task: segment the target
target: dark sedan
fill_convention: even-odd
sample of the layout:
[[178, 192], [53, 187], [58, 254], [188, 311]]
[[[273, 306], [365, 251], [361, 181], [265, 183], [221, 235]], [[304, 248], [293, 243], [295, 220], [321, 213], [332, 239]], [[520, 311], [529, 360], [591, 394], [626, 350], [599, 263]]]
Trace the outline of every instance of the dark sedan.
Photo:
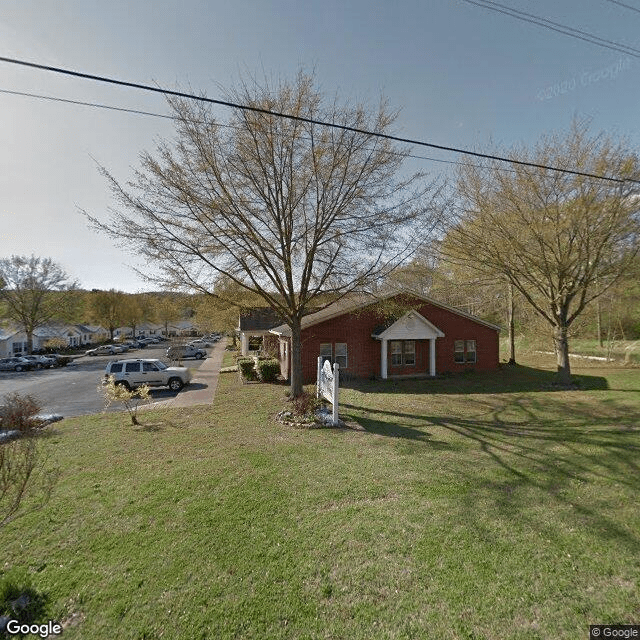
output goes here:
[[18, 372], [26, 370], [30, 370], [35, 368], [35, 364], [27, 359], [20, 357], [9, 357], [0, 359], [0, 371], [14, 371]]

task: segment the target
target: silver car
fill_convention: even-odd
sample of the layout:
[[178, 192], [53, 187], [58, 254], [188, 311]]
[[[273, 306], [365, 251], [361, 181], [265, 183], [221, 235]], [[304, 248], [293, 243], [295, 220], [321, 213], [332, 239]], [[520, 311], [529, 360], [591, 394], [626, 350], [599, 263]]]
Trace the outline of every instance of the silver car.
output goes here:
[[167, 386], [173, 391], [178, 391], [192, 380], [191, 372], [186, 367], [169, 367], [161, 361], [156, 359], [126, 359], [109, 362], [105, 370], [105, 383], [110, 376], [113, 376], [116, 384], [126, 386], [129, 390], [142, 385], [146, 385], [150, 387]]

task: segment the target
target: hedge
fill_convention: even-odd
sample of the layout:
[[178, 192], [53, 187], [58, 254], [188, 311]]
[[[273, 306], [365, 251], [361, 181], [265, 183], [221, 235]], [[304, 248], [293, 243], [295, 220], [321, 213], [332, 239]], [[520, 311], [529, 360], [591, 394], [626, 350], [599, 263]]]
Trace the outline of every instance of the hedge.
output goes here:
[[257, 373], [255, 369], [255, 364], [253, 358], [239, 358], [237, 362], [240, 372], [243, 378], [248, 381], [254, 381], [258, 379]]
[[280, 362], [276, 359], [269, 359], [267, 360], [259, 360], [256, 365], [258, 377], [262, 382], [272, 382], [276, 381], [278, 376], [280, 373]]

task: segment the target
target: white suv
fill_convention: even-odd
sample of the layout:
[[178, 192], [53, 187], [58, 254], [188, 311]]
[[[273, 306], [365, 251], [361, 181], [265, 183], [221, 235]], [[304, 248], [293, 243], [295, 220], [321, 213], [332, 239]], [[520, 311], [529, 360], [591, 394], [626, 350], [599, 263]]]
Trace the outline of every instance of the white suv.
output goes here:
[[167, 349], [166, 356], [172, 360], [177, 360], [187, 358], [203, 359], [207, 357], [207, 353], [204, 349], [187, 344], [182, 346], [174, 346]]
[[182, 387], [190, 382], [192, 377], [190, 371], [184, 367], [168, 367], [162, 361], [154, 359], [126, 359], [109, 362], [105, 370], [105, 381], [110, 376], [115, 377], [115, 383], [131, 389], [145, 384], [151, 387], [162, 386], [167, 386], [174, 391], [179, 391]]

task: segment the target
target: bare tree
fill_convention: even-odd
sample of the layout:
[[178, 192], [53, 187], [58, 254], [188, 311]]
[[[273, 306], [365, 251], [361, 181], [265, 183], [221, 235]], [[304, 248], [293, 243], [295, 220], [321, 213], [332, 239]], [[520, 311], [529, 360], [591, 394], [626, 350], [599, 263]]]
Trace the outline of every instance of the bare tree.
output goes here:
[[66, 310], [71, 307], [75, 308], [74, 292], [78, 284], [69, 281], [69, 277], [59, 265], [49, 258], [41, 258], [33, 255], [29, 257], [15, 255], [0, 261], [0, 281], [4, 281], [5, 287], [0, 289], [0, 300], [4, 300], [8, 317], [17, 322], [26, 333], [28, 354], [33, 350], [33, 333], [35, 329], [46, 324], [55, 319], [64, 319]]
[[[226, 125], [219, 124], [205, 104], [173, 99], [169, 101], [178, 120], [176, 141], [160, 143], [155, 154], [142, 153], [142, 168], [132, 183], [124, 186], [104, 170], [120, 207], [106, 221], [87, 216], [96, 227], [128, 245], [154, 265], [155, 283], [216, 294], [214, 284], [221, 276], [258, 295], [285, 318], [292, 331], [291, 391], [294, 397], [302, 393], [301, 320], [323, 293], [336, 299], [351, 292], [366, 290], [406, 260], [430, 232], [429, 216], [437, 191], [434, 184], [426, 184], [422, 175], [400, 172], [408, 151], [387, 138], [370, 135], [362, 131], [390, 134], [396, 117], [383, 102], [376, 110], [326, 100], [315, 86], [313, 77], [301, 71], [294, 82], [245, 83], [229, 94], [229, 100], [254, 109], [236, 109]], [[313, 124], [312, 119], [334, 123], [338, 128]]]
[[38, 445], [35, 416], [41, 408], [38, 403], [32, 396], [22, 396], [14, 392], [4, 397], [0, 406], [0, 427], [17, 432], [18, 439], [12, 440], [3, 439], [0, 443], [0, 528], [18, 516], [19, 510], [23, 513], [39, 508], [47, 502], [59, 476], [59, 469], [47, 469], [47, 461]]
[[597, 298], [622, 277], [631, 265], [639, 249], [638, 184], [640, 165], [638, 157], [622, 143], [604, 135], [591, 136], [586, 123], [575, 121], [567, 135], [544, 136], [533, 150], [517, 149], [511, 154], [512, 158], [599, 174], [605, 173], [624, 182], [613, 182], [513, 164], [509, 170], [496, 163], [488, 169], [468, 165], [462, 166], [458, 176], [458, 194], [460, 202], [442, 248], [450, 259], [460, 261], [488, 274], [502, 274], [552, 328], [560, 383], [570, 383], [570, 372], [568, 339], [571, 325], [591, 301]]

